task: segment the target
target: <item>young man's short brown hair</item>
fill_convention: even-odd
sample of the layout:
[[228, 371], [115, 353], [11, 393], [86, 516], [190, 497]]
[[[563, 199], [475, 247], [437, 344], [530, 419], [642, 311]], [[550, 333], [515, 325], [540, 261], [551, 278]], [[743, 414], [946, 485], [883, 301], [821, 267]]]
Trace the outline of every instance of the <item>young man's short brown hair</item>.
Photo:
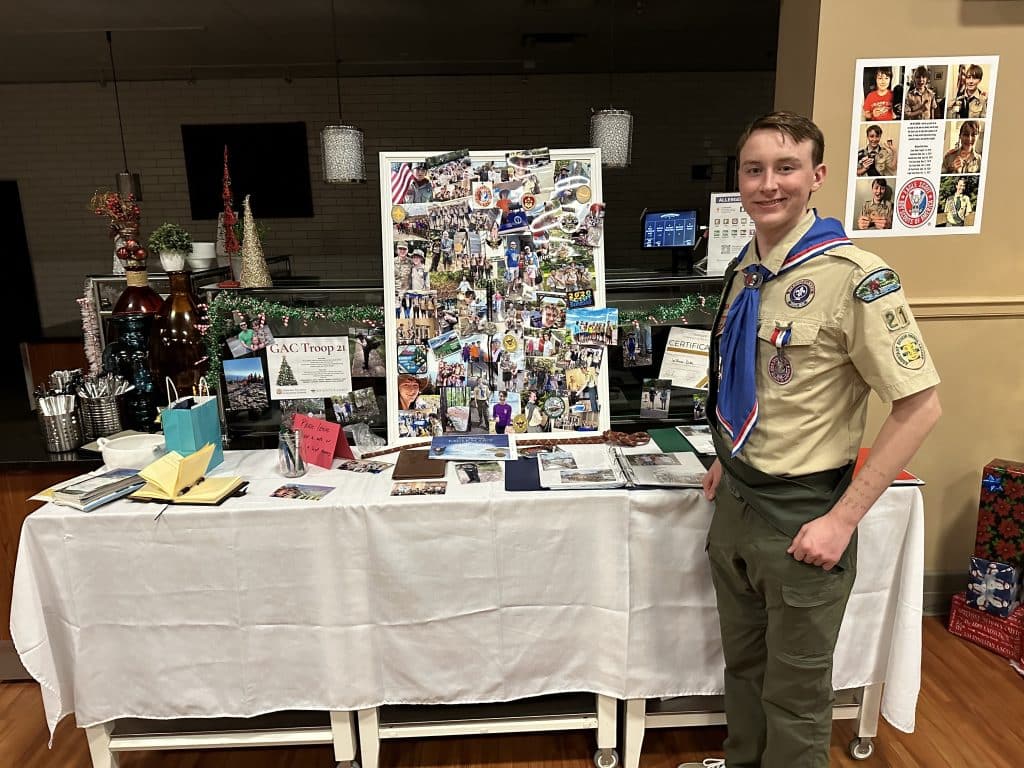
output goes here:
[[820, 165], [823, 161], [825, 147], [823, 134], [819, 127], [807, 117], [790, 112], [778, 111], [763, 116], [756, 119], [748, 125], [741, 135], [737, 143], [736, 155], [738, 159], [741, 154], [743, 147], [753, 133], [759, 130], [773, 130], [791, 139], [797, 143], [807, 140], [812, 141], [812, 160], [815, 166]]

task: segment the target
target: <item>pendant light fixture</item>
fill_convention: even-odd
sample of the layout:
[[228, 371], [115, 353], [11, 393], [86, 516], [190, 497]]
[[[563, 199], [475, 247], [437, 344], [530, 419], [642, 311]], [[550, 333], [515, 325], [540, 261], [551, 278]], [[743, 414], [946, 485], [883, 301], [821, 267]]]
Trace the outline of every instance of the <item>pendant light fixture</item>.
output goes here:
[[[592, 111], [591, 124], [591, 146], [600, 147], [602, 154], [602, 166], [610, 168], [622, 168], [629, 167], [631, 160], [633, 117], [628, 110], [611, 108]], [[615, 67], [614, 46], [614, 0], [609, 0], [610, 16], [609, 65], [609, 104], [612, 100], [613, 80]]]
[[123, 161], [123, 171], [116, 175], [116, 188], [119, 195], [123, 198], [133, 194], [135, 201], [142, 201], [141, 176], [137, 173], [133, 173], [129, 171], [121, 112], [120, 108], [118, 86], [112, 44], [112, 34], [109, 30], [105, 32], [111, 68], [116, 111], [119, 126]]
[[323, 172], [324, 181], [331, 183], [348, 183], [365, 182], [366, 178], [362, 131], [353, 126], [340, 124], [342, 118], [340, 78], [336, 18], [334, 0], [330, 0], [331, 6], [331, 24], [339, 124], [326, 125], [321, 132], [321, 141]]

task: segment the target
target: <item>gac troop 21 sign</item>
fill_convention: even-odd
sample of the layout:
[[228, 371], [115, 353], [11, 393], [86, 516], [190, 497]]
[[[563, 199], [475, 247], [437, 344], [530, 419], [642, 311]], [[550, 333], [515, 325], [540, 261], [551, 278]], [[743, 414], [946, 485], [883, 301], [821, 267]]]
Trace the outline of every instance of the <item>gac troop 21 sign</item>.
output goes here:
[[873, 237], [980, 233], [998, 66], [998, 56], [970, 56], [867, 59], [857, 60], [853, 99], [853, 126], [849, 160], [851, 172], [847, 198], [846, 228], [851, 237]]

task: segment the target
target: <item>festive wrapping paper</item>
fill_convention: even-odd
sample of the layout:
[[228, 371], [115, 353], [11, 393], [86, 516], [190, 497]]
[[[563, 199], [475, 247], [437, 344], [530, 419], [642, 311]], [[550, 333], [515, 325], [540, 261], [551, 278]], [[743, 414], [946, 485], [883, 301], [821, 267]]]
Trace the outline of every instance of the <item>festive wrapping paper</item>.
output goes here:
[[1000, 459], [994, 459], [985, 466], [982, 475], [977, 533], [974, 555], [992, 561], [1005, 563], [1015, 567], [1024, 566], [1024, 463]]
[[1024, 608], [1019, 607], [1005, 619], [967, 605], [966, 597], [962, 592], [953, 596], [949, 619], [948, 628], [951, 633], [996, 653], [1006, 658], [1013, 659], [1021, 658], [1024, 651], [1022, 639], [1024, 632]]
[[972, 555], [970, 570], [970, 580], [966, 594], [966, 602], [970, 606], [1004, 618], [1009, 616], [1019, 605], [1019, 592], [1021, 569], [1004, 563], [994, 562]]

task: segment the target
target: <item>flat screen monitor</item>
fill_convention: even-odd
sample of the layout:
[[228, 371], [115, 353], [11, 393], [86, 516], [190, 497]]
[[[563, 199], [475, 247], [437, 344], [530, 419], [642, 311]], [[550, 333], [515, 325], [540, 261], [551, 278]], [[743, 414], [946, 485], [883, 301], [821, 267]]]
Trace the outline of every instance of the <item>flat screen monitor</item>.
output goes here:
[[643, 217], [643, 247], [651, 249], [693, 247], [696, 242], [697, 234], [697, 210], [671, 210], [669, 211], [646, 211]]

